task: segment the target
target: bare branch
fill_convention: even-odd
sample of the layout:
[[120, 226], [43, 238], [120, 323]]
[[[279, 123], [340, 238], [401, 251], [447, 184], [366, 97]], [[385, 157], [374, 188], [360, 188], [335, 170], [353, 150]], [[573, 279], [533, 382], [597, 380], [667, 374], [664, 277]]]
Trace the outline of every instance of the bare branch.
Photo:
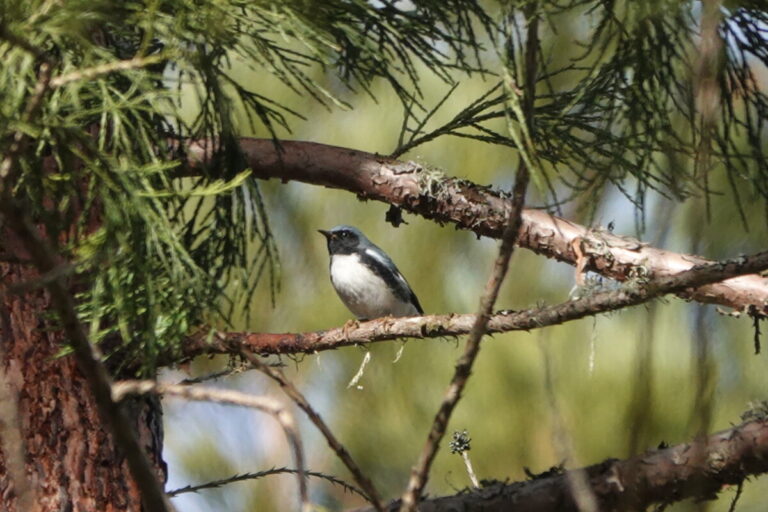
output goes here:
[[207, 388], [174, 384], [168, 384], [150, 380], [125, 380], [114, 383], [111, 388], [113, 401], [118, 402], [129, 395], [156, 394], [177, 396], [188, 400], [205, 401], [253, 408], [271, 415], [280, 424], [293, 451], [298, 470], [297, 475], [302, 511], [309, 512], [312, 508], [308, 498], [303, 448], [293, 416], [280, 402], [268, 397], [252, 395], [233, 390]]
[[[503, 193], [464, 180], [446, 177], [415, 162], [405, 162], [382, 156], [350, 149], [302, 141], [281, 141], [277, 148], [271, 139], [240, 138], [241, 146], [255, 177], [262, 179], [276, 178], [285, 181], [292, 180], [351, 191], [364, 199], [376, 199], [441, 223], [454, 223], [459, 228], [472, 230], [479, 235], [500, 238], [512, 207], [511, 202]], [[651, 277], [668, 276], [711, 261], [699, 257], [666, 251], [648, 246], [634, 239], [614, 235], [608, 231], [587, 228], [539, 210], [525, 209], [522, 215], [523, 226], [518, 244], [539, 254], [575, 265], [578, 259], [573, 247], [579, 247], [587, 261], [586, 269], [622, 281], [630, 278], [633, 270], [642, 267]], [[699, 287], [685, 296], [699, 302], [719, 304], [743, 311], [753, 305], [755, 314], [768, 315], [768, 280], [759, 276], [743, 276], [728, 282]], [[210, 139], [186, 142], [187, 159], [181, 175], [199, 174], [202, 167], [216, 159], [216, 146]]]
[[[353, 326], [303, 333], [244, 333], [240, 332], [218, 333], [211, 337], [207, 332], [192, 336], [185, 343], [183, 356], [192, 357], [207, 353], [238, 353], [243, 350], [260, 354], [313, 353], [342, 347], [403, 338], [435, 338], [468, 334], [476, 318], [472, 313], [396, 318], [387, 317], [357, 324]], [[745, 257], [704, 264], [671, 276], [660, 277], [645, 283], [628, 283], [616, 290], [600, 292], [559, 304], [516, 312], [504, 311], [490, 316], [486, 332], [493, 333], [537, 329], [640, 304], [667, 294], [688, 294], [686, 290], [722, 281], [729, 282], [736, 276], [768, 270], [768, 251]]]
[[309, 470], [305, 471], [299, 471], [298, 469], [284, 468], [272, 468], [272, 469], [251, 473], [238, 474], [228, 478], [216, 480], [197, 485], [191, 485], [176, 489], [168, 492], [167, 495], [171, 497], [186, 493], [196, 492], [207, 489], [216, 488], [233, 483], [243, 481], [258, 479], [268, 476], [280, 474], [301, 474], [322, 479], [328, 481], [360, 496], [367, 499], [367, 495], [363, 491], [352, 485], [334, 476]]
[[[748, 422], [695, 441], [649, 452], [624, 460], [609, 459], [589, 467], [543, 476], [527, 481], [511, 483], [499, 482], [488, 484], [480, 490], [460, 493], [456, 495], [425, 500], [419, 503], [419, 512], [444, 512], [456, 510], [482, 510], [486, 512], [521, 510], [528, 512], [578, 512], [579, 508], [568, 485], [569, 474], [577, 470], [586, 475], [588, 483], [597, 500], [601, 511], [645, 510], [650, 504], [684, 500], [688, 498], [711, 499], [727, 485], [738, 485], [749, 476], [768, 472], [768, 421], [764, 418]], [[693, 459], [689, 454], [702, 449], [706, 456]], [[400, 501], [394, 501], [387, 506], [388, 511], [398, 510]]]
[[[454, 373], [433, 421], [429, 434], [416, 464], [411, 470], [411, 475], [406, 489], [403, 495], [400, 510], [404, 512], [411, 512], [416, 510], [428, 478], [431, 466], [438, 451], [453, 412], [460, 399], [471, 374], [472, 368], [480, 349], [480, 343], [487, 331], [488, 324], [502, 284], [507, 272], [515, 244], [519, 237], [522, 224], [521, 218], [531, 171], [525, 149], [521, 148], [520, 164], [516, 174], [511, 207], [503, 233], [499, 252], [481, 298], [478, 312], [472, 325], [463, 353], [456, 363]], [[534, 54], [526, 59], [526, 83], [524, 101], [521, 111], [524, 118], [519, 120], [527, 133], [531, 126], [530, 119], [535, 91], [536, 60]], [[534, 17], [529, 21], [527, 49], [534, 48], [538, 43], [538, 19]], [[511, 102], [518, 101], [513, 91], [509, 96]], [[512, 89], [516, 86], [512, 84], [506, 87]]]
[[[181, 385], [190, 385], [199, 384], [211, 380], [218, 380], [218, 379], [240, 374], [247, 371], [255, 369], [256, 367], [250, 364], [242, 364], [219, 371], [214, 372], [196, 377], [183, 379], [177, 383]], [[275, 367], [284, 367], [286, 364], [279, 362], [269, 363], [268, 366]]]
[[381, 498], [374, 485], [357, 464], [346, 449], [337, 439], [331, 430], [291, 381], [287, 379], [281, 370], [268, 365], [260, 361], [258, 357], [248, 351], [244, 350], [240, 353], [248, 360], [250, 364], [277, 382], [289, 398], [306, 413], [308, 417], [323, 435], [331, 448], [352, 474], [354, 479], [365, 493], [368, 500], [376, 510], [383, 510]]

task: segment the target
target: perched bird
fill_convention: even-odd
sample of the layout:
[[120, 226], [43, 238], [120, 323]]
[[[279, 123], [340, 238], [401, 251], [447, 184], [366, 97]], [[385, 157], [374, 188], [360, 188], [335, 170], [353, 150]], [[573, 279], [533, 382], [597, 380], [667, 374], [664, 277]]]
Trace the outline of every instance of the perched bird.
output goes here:
[[378, 247], [366, 238], [364, 234], [354, 227], [343, 225], [328, 230], [318, 230], [326, 237], [330, 260], [330, 273], [331, 281], [338, 295], [350, 311], [359, 319], [369, 319], [387, 316], [412, 316], [423, 314], [423, 310], [416, 296], [392, 260]]

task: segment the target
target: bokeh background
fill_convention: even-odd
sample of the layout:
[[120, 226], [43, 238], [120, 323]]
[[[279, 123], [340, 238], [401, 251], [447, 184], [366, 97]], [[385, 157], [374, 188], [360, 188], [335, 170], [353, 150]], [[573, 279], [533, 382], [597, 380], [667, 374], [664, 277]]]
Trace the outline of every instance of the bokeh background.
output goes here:
[[[426, 490], [433, 495], [453, 494], [470, 485], [461, 457], [448, 451], [450, 432], [467, 429], [472, 440], [471, 460], [480, 479], [525, 480], [524, 467], [538, 473], [562, 462], [568, 469], [653, 449], [661, 443], [686, 442], [703, 429], [711, 432], [734, 425], [751, 403], [768, 398], [768, 354], [754, 355], [752, 321], [721, 315], [716, 308], [670, 298], [647, 305], [532, 332], [516, 332], [486, 338], [464, 397], [454, 414]], [[298, 332], [339, 326], [351, 318], [331, 287], [324, 239], [316, 230], [344, 223], [357, 226], [394, 259], [429, 313], [474, 312], [497, 250], [497, 242], [405, 214], [407, 224], [395, 229], [383, 219], [388, 206], [375, 202], [362, 202], [350, 193], [296, 183], [272, 182], [263, 183], [265, 201], [280, 252], [281, 280], [273, 305], [266, 284], [249, 305], [250, 321], [243, 310], [232, 330]], [[463, 338], [388, 342], [283, 360], [287, 372], [386, 497], [396, 497], [402, 492], [463, 346]], [[676, 204], [652, 192], [647, 198], [643, 230], [636, 207], [615, 188], [562, 206], [565, 218], [596, 227], [613, 223], [616, 234], [633, 236], [666, 249], [717, 258], [764, 250], [767, 237], [764, 206], [745, 188], [742, 196], [749, 226], [743, 226], [728, 188], [718, 173], [712, 176], [711, 217], [707, 219], [702, 197]], [[292, 457], [279, 426], [271, 418], [250, 410], [164, 399], [166, 439], [164, 455], [169, 467], [168, 489], [275, 467], [293, 467]], [[328, 109], [290, 93], [267, 74], [234, 61], [236, 76], [254, 90], [302, 111], [308, 121], [294, 120], [284, 138], [314, 141], [385, 154], [394, 150], [402, 121], [401, 105], [384, 86], [374, 88], [375, 97], [343, 91], [333, 78], [318, 71], [317, 77], [351, 104], [353, 109]], [[457, 138], [440, 138], [401, 157], [441, 168], [446, 174], [509, 190], [518, 157], [512, 150]], [[515, 254], [496, 308], [519, 309], [566, 301], [574, 284], [574, 268], [519, 249]], [[295, 510], [296, 477], [287, 475], [231, 484], [223, 488], [179, 495], [173, 502], [182, 512]], [[352, 480], [311, 424], [296, 409], [310, 469]], [[329, 511], [363, 505], [357, 497], [323, 480], [310, 480], [312, 502]], [[461, 85], [433, 121], [435, 126], [493, 85], [493, 80], [459, 78]], [[287, 400], [267, 378], [254, 371], [208, 383]], [[737, 511], [765, 511], [768, 507], [768, 478], [757, 478], [746, 485]], [[223, 369], [229, 361], [219, 357], [198, 359], [187, 368], [166, 370], [161, 378], [174, 381]], [[548, 43], [562, 50], [562, 59], [574, 50], [573, 35], [583, 29], [582, 20], [563, 25]], [[736, 489], [727, 489], [715, 503], [680, 503], [667, 509], [727, 511]], [[449, 88], [428, 75], [423, 87], [427, 104], [435, 104]], [[347, 387], [369, 349], [372, 356], [358, 387]], [[529, 194], [530, 206], [546, 206], [536, 189]], [[267, 132], [250, 131], [242, 113], [244, 135], [267, 136]], [[762, 85], [766, 87], [766, 69], [755, 68]], [[195, 110], [190, 91], [190, 114]]]

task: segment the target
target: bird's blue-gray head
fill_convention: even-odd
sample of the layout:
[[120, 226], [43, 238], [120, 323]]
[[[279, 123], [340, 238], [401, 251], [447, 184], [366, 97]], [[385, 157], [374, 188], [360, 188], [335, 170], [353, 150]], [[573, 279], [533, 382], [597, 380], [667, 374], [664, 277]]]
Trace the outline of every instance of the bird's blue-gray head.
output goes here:
[[331, 255], [338, 254], [351, 254], [355, 252], [363, 250], [373, 245], [365, 236], [361, 231], [354, 227], [346, 225], [340, 225], [328, 230], [319, 230], [319, 232], [325, 236], [327, 240], [328, 251]]

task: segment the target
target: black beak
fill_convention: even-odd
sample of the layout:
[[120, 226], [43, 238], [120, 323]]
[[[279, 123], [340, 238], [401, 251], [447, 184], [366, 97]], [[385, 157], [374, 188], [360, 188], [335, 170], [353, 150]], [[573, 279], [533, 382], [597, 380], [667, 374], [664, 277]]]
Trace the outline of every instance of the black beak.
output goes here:
[[329, 238], [333, 235], [332, 234], [330, 231], [323, 230], [321, 229], [317, 231], [326, 237], [326, 239], [331, 239]]

